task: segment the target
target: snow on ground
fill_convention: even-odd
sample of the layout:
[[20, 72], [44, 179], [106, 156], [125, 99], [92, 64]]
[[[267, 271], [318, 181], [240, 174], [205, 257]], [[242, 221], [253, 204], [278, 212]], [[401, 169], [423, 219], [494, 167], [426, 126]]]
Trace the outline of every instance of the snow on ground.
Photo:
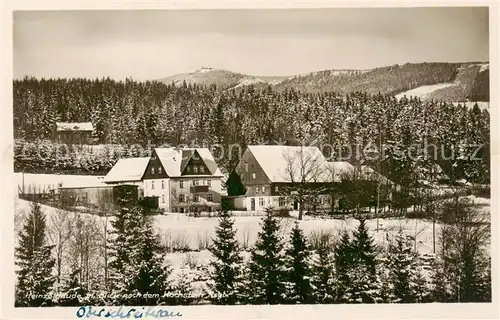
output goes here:
[[440, 83], [440, 84], [421, 86], [404, 92], [400, 93], [395, 96], [397, 99], [401, 99], [401, 98], [406, 95], [409, 99], [410, 96], [416, 97], [420, 97], [421, 99], [425, 99], [432, 93], [437, 90], [456, 85], [456, 83]]
[[14, 178], [17, 195], [17, 190], [22, 189], [24, 179], [24, 191], [27, 193], [32, 193], [36, 186], [37, 192], [43, 190], [54, 189], [58, 187], [61, 182], [63, 187], [86, 186], [92, 186], [103, 185], [103, 176], [81, 175], [71, 175], [49, 174], [42, 174], [20, 173], [14, 173]]
[[[191, 251], [168, 253], [166, 259], [176, 273], [180, 272], [186, 265], [191, 267], [203, 265], [207, 265], [211, 258], [211, 254], [206, 248], [206, 244], [215, 234], [215, 229], [218, 224], [218, 217], [190, 217], [183, 214], [171, 213], [163, 215], [154, 216], [154, 224], [164, 244], [174, 241], [185, 243]], [[366, 220], [367, 225], [376, 244], [384, 247], [387, 243], [386, 236], [394, 235], [401, 230], [413, 239], [417, 251], [421, 254], [432, 254], [433, 248], [433, 222], [420, 219], [392, 218]], [[311, 238], [320, 233], [328, 233], [337, 239], [340, 232], [345, 229], [352, 232], [358, 226], [359, 221], [351, 218], [347, 219], [327, 219], [304, 216], [304, 219], [300, 221], [293, 217], [287, 218], [281, 218], [281, 235], [285, 241], [288, 241], [289, 233], [295, 222], [299, 224], [305, 235]], [[258, 233], [261, 229], [262, 216], [234, 216], [234, 225], [237, 230], [236, 235], [242, 247], [248, 250], [252, 247], [256, 240]], [[15, 199], [15, 228], [16, 234], [21, 228], [23, 215], [30, 211], [30, 201]], [[47, 214], [47, 227], [51, 228], [53, 218], [60, 212], [66, 212], [42, 204], [41, 209]], [[480, 205], [485, 214], [490, 212], [490, 199], [480, 198], [473, 196], [468, 196], [474, 203]], [[104, 228], [104, 218], [82, 213], [67, 212], [72, 215], [78, 214], [94, 220], [99, 228]], [[435, 223], [436, 235], [439, 235], [441, 224]], [[249, 256], [249, 251], [242, 253], [245, 257]], [[296, 216], [296, 212], [292, 212], [292, 216]], [[439, 242], [435, 248], [439, 250]]]

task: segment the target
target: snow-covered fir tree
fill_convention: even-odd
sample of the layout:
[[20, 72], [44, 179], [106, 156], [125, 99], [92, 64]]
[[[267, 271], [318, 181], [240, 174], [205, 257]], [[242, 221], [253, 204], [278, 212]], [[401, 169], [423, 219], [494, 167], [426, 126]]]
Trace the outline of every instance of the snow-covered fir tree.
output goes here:
[[15, 287], [15, 305], [22, 307], [30, 307], [47, 306], [52, 303], [52, 289], [55, 279], [52, 273], [55, 262], [51, 254], [52, 246], [47, 245], [45, 240], [46, 222], [45, 213], [42, 211], [39, 203], [32, 202], [30, 211], [19, 234], [19, 243], [15, 250], [16, 266], [18, 267], [17, 274], [17, 283]]
[[168, 300], [168, 304], [177, 305], [189, 305], [196, 304], [200, 299], [200, 297], [195, 290], [193, 286], [195, 275], [189, 268], [189, 267], [185, 265], [181, 269], [181, 270], [174, 278], [172, 282], [172, 288], [170, 292], [173, 294], [169, 296]]
[[248, 281], [249, 299], [249, 303], [254, 304], [280, 304], [285, 302], [286, 294], [285, 282], [286, 278], [284, 263], [283, 241], [279, 234], [279, 222], [273, 215], [272, 209], [266, 208], [266, 215], [263, 219], [261, 225], [262, 229], [258, 234], [258, 238], [252, 251], [249, 266], [249, 277]]
[[312, 303], [313, 299], [311, 283], [311, 276], [310, 261], [309, 261], [311, 254], [306, 238], [303, 233], [302, 229], [299, 228], [298, 222], [295, 222], [295, 224], [291, 231], [290, 239], [290, 243], [286, 249], [285, 254], [285, 265], [287, 277], [287, 302], [294, 304], [298, 303], [307, 304]]
[[334, 250], [335, 276], [336, 276], [335, 299], [339, 302], [347, 302], [347, 293], [349, 289], [350, 283], [349, 271], [353, 263], [353, 249], [351, 244], [351, 240], [348, 231], [344, 229], [341, 233], [340, 240], [336, 246]]
[[389, 271], [390, 277], [390, 302], [401, 303], [413, 303], [424, 302], [424, 298], [426, 294], [425, 281], [422, 277], [422, 267], [419, 262], [418, 256], [413, 250], [413, 243], [400, 231], [396, 236], [394, 240], [391, 240], [384, 260], [385, 264]]
[[129, 206], [127, 207], [122, 207], [116, 214], [111, 221], [111, 227], [108, 246], [110, 259], [109, 264], [110, 302], [114, 304], [122, 304], [128, 302], [121, 299], [129, 292], [132, 278], [137, 268], [134, 259], [134, 254], [140, 246], [141, 236], [141, 212], [139, 208]]
[[212, 270], [210, 274], [211, 283], [210, 290], [210, 297], [213, 304], [222, 304], [233, 305], [237, 303], [239, 294], [242, 288], [242, 270], [243, 261], [239, 244], [236, 238], [236, 231], [234, 228], [234, 221], [228, 211], [224, 209], [219, 212], [219, 224], [216, 229], [216, 236], [212, 241], [212, 245], [209, 250], [215, 258], [210, 263]]
[[127, 196], [126, 192], [120, 197], [122, 206], [111, 222], [112, 228], [109, 239], [110, 259], [109, 266], [111, 289], [111, 302], [117, 304], [155, 305], [159, 303], [161, 299], [156, 297], [162, 297], [167, 289], [167, 280], [170, 269], [164, 265], [164, 257], [158, 236], [153, 229], [152, 223], [142, 207], [126, 202]]
[[313, 299], [314, 303], [325, 304], [335, 303], [336, 287], [334, 257], [333, 248], [332, 244], [326, 239], [320, 242], [312, 258], [311, 271], [312, 276], [311, 281]]
[[141, 239], [139, 244], [133, 253], [132, 260], [133, 261], [129, 292], [138, 297], [132, 301], [137, 305], [158, 305], [161, 301], [161, 297], [170, 289], [167, 280], [170, 272], [170, 268], [164, 264], [165, 258], [165, 254], [162, 249], [160, 243], [160, 239], [153, 229], [150, 217], [144, 215], [142, 220], [143, 222], [141, 230]]
[[381, 298], [380, 294], [381, 286], [376, 270], [376, 249], [372, 238], [370, 237], [364, 220], [360, 220], [358, 227], [353, 233], [353, 238], [351, 241], [346, 231], [343, 232], [341, 239], [335, 250], [335, 258], [337, 285], [337, 301], [347, 303], [371, 303], [380, 302]]

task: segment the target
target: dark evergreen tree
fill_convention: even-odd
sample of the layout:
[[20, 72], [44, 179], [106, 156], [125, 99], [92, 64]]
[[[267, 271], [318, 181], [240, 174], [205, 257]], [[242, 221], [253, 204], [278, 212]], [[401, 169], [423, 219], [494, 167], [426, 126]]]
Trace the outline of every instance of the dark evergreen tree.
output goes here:
[[335, 280], [335, 271], [333, 247], [329, 240], [324, 238], [324, 241], [320, 241], [315, 253], [311, 268], [312, 278], [311, 283], [314, 303], [325, 304], [329, 304], [335, 302], [337, 284]]
[[143, 222], [141, 230], [141, 237], [140, 242], [135, 252], [133, 252], [133, 264], [131, 268], [132, 273], [128, 291], [137, 297], [130, 302], [137, 305], [158, 305], [162, 300], [163, 295], [170, 289], [167, 281], [170, 271], [168, 267], [164, 265], [165, 255], [162, 250], [159, 237], [154, 231], [152, 225], [151, 218], [147, 216], [143, 216]]
[[237, 303], [239, 298], [239, 293], [241, 292], [242, 270], [243, 261], [239, 244], [236, 238], [236, 231], [234, 228], [234, 223], [229, 212], [225, 208], [219, 212], [219, 224], [216, 230], [216, 236], [212, 241], [212, 245], [209, 249], [216, 259], [210, 262], [213, 270], [210, 275], [213, 285], [210, 289], [211, 293], [210, 295], [212, 302], [216, 304], [233, 305]]
[[354, 262], [364, 264], [372, 275], [376, 275], [376, 249], [372, 239], [368, 232], [365, 220], [361, 219], [359, 224], [357, 228], [353, 233], [352, 248], [352, 252], [354, 256]]
[[151, 223], [142, 208], [132, 205], [121, 208], [111, 223], [113, 228], [111, 232], [110, 243], [110, 261], [109, 265], [112, 303], [119, 304], [149, 304], [153, 305], [159, 302], [154, 299], [145, 299], [139, 298], [147, 293], [163, 296], [166, 289], [166, 281], [169, 270], [163, 265], [164, 257], [161, 251], [159, 239], [154, 233]]
[[391, 286], [391, 294], [392, 302], [401, 303], [410, 303], [423, 302], [425, 295], [426, 297], [425, 283], [421, 277], [422, 271], [417, 254], [413, 250], [413, 245], [401, 231], [395, 238], [395, 240], [390, 242], [387, 254], [385, 258], [386, 265], [389, 270]]
[[52, 246], [46, 245], [45, 238], [46, 223], [45, 216], [41, 208], [39, 203], [33, 202], [31, 205], [31, 210], [27, 217], [22, 230], [19, 234], [19, 245], [15, 248], [16, 266], [18, 267], [17, 274], [17, 281], [15, 293], [15, 306], [26, 307], [48, 306], [52, 303], [52, 289], [55, 279], [52, 273], [55, 261], [51, 255]]
[[311, 254], [307, 241], [302, 231], [299, 226], [297, 221], [292, 229], [290, 239], [291, 243], [286, 250], [285, 264], [287, 275], [287, 302], [292, 303], [298, 303], [307, 304], [313, 301], [311, 282], [310, 258]]
[[346, 297], [350, 284], [350, 280], [349, 273], [350, 269], [353, 264], [354, 254], [349, 234], [347, 230], [343, 230], [341, 234], [340, 240], [335, 248], [334, 253], [335, 270], [336, 278], [336, 292], [335, 296], [337, 301], [342, 302], [347, 302]]
[[285, 289], [286, 274], [284, 266], [284, 260], [283, 243], [278, 231], [280, 227], [278, 220], [274, 217], [272, 209], [266, 209], [266, 215], [263, 219], [261, 224], [262, 228], [258, 235], [258, 238], [251, 253], [251, 258], [249, 266], [249, 283], [248, 290], [251, 290], [249, 302], [253, 304], [280, 304], [285, 302], [286, 287]]

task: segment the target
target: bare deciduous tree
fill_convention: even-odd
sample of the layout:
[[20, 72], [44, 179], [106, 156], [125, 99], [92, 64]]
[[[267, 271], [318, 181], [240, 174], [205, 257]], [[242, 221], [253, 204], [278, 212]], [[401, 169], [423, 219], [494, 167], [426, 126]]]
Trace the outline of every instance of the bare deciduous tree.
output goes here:
[[50, 215], [49, 220], [49, 225], [47, 234], [50, 242], [54, 245], [55, 264], [57, 275], [56, 279], [57, 283], [61, 283], [61, 277], [63, 264], [63, 260], [65, 256], [66, 250], [72, 235], [73, 231], [73, 226], [74, 214], [64, 210], [60, 209], [56, 209], [54, 214]]
[[285, 160], [286, 167], [285, 168], [284, 177], [287, 182], [286, 186], [282, 188], [282, 194], [291, 198], [299, 204], [299, 214], [298, 219], [302, 220], [304, 208], [308, 200], [312, 199], [316, 199], [318, 195], [322, 193], [320, 186], [324, 181], [325, 161], [320, 152], [317, 148], [301, 146], [286, 150], [290, 152], [283, 152], [282, 156]]

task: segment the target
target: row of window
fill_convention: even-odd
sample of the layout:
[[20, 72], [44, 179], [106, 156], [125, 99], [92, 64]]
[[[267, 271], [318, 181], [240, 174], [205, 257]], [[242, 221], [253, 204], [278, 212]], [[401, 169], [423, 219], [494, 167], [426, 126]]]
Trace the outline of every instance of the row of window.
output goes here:
[[[187, 197], [183, 194], [180, 194], [179, 197], [179, 202], [182, 203], [186, 202]], [[211, 193], [207, 193], [206, 196], [207, 201], [209, 202], [213, 202], [213, 194]], [[199, 194], [193, 194], [192, 201], [195, 202], [199, 202], [200, 196], [199, 198]], [[161, 198], [161, 202], [164, 203], [165, 203], [165, 195], [162, 195]]]
[[193, 174], [201, 173], [205, 173], [205, 167], [202, 165], [199, 166], [195, 165], [190, 165], [188, 166], [187, 167], [187, 173], [195, 173]]
[[[183, 194], [180, 194], [179, 197], [179, 202], [182, 203], [187, 202], [188, 198], [188, 196]], [[199, 194], [193, 194], [192, 197], [192, 202], [199, 202], [200, 198]], [[207, 193], [206, 196], [207, 201], [209, 202], [213, 202], [213, 194], [211, 193]]]
[[[285, 207], [286, 205], [286, 198], [284, 197], [279, 197], [279, 207]], [[264, 198], [259, 198], [258, 202], [260, 207], [263, 207], [265, 203]]]
[[[204, 174], [205, 172], [205, 167], [202, 165], [199, 166], [195, 165], [191, 165], [187, 167], [187, 173], [192, 173], [197, 174], [199, 173]], [[151, 175], [155, 175], [156, 172], [159, 175], [163, 174], [162, 173], [162, 168], [161, 166], [155, 167], [156, 166], [151, 166]]]
[[[203, 180], [203, 185], [205, 185], [209, 187], [211, 187], [211, 180]], [[193, 185], [195, 186], [199, 186], [200, 184], [200, 180], [193, 180]], [[182, 180], [180, 181], [179, 182], [179, 188], [184, 188], [184, 181]], [[161, 189], [165, 189], [165, 181], [163, 180], [161, 180]], [[155, 189], [155, 181], [151, 181], [151, 189]]]
[[[158, 174], [159, 175], [163, 174], [162, 173], [162, 168], [163, 167], [159, 166], [157, 167], [157, 171], [156, 171]], [[151, 166], [151, 175], [155, 175], [155, 167], [153, 166]]]
[[[266, 188], [267, 187], [263, 186], [261, 187], [257, 186], [256, 188], [255, 186], [256, 194], [260, 194], [259, 193], [261, 190], [263, 194], [264, 192], [265, 194]], [[279, 189], [278, 185], [275, 185], [274, 190], [275, 188], [275, 192], [277, 192]]]

